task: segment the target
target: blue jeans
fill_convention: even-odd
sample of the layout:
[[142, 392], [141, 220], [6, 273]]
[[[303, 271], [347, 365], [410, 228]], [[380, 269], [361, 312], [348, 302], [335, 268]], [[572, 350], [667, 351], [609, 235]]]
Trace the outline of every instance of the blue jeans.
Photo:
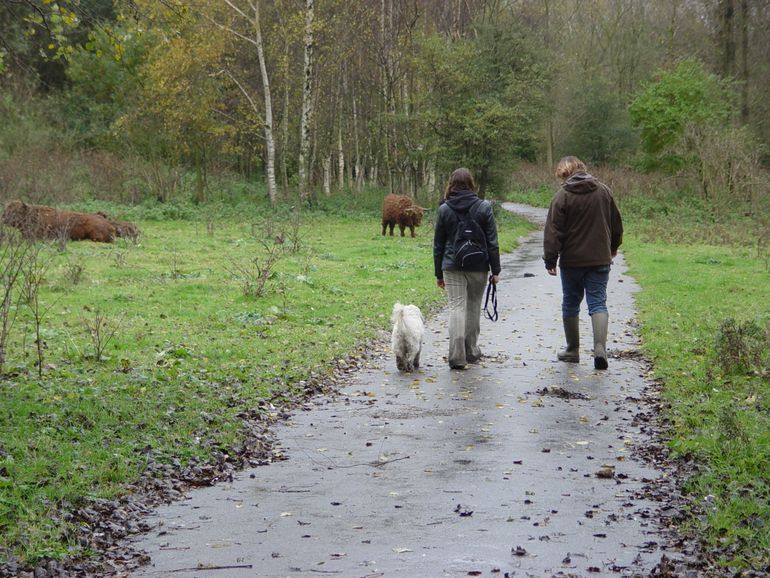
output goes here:
[[588, 307], [589, 316], [595, 313], [607, 313], [606, 301], [607, 287], [610, 269], [609, 265], [590, 267], [561, 267], [560, 271], [563, 294], [562, 307], [562, 317], [578, 317], [580, 310], [580, 306], [585, 295]]

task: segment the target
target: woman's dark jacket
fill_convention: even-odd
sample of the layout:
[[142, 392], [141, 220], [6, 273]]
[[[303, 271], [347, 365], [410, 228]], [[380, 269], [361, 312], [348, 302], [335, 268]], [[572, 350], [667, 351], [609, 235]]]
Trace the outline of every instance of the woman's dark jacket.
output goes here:
[[544, 261], [547, 269], [555, 268], [557, 264], [562, 267], [589, 267], [607, 265], [611, 263], [612, 257], [622, 242], [623, 228], [621, 217], [610, 191], [605, 185], [586, 172], [577, 172], [566, 180], [551, 202], [544, 231]]
[[485, 233], [489, 262], [485, 269], [483, 265], [474, 270], [481, 271], [491, 270], [493, 275], [499, 275], [501, 270], [497, 228], [491, 203], [485, 200], [481, 200], [473, 191], [461, 190], [452, 192], [450, 196], [439, 208], [435, 227], [433, 248], [435, 277], [439, 280], [443, 279], [443, 270], [455, 271], [459, 269], [454, 262], [454, 244], [459, 220], [456, 213], [461, 214], [463, 219], [472, 207], [472, 215]]

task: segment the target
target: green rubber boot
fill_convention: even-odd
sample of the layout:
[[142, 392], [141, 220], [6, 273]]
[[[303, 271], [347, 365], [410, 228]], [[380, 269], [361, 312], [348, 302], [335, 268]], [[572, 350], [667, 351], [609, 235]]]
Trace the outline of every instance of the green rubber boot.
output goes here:
[[594, 341], [594, 368], [603, 370], [608, 368], [608, 362], [606, 349], [606, 345], [608, 329], [608, 313], [594, 313], [591, 317]]
[[566, 349], [558, 353], [558, 359], [561, 361], [579, 363], [579, 317], [564, 317], [563, 319], [564, 331], [567, 344]]

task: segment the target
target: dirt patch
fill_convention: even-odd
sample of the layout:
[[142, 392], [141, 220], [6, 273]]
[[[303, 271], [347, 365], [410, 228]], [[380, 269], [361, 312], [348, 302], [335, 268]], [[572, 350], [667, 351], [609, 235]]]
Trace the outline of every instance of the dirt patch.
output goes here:
[[571, 391], [559, 386], [547, 386], [540, 389], [536, 390], [536, 394], [543, 396], [550, 396], [565, 399], [573, 399], [588, 400], [591, 398], [583, 393]]

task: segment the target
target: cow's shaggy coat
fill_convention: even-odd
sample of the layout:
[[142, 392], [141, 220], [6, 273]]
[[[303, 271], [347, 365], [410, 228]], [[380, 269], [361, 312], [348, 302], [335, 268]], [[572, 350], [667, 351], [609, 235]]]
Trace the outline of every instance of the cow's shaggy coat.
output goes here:
[[88, 240], [108, 243], [113, 241], [118, 234], [115, 226], [110, 221], [100, 214], [90, 214], [65, 211], [41, 205], [28, 204], [18, 200], [13, 200], [6, 206], [3, 216], [3, 223], [18, 228], [24, 237], [29, 239]]
[[420, 225], [423, 217], [423, 208], [415, 204], [410, 197], [402, 195], [389, 194], [384, 197], [382, 212], [382, 236], [386, 235], [386, 230], [389, 226], [391, 236], [393, 236], [394, 226], [399, 225], [401, 236], [405, 236], [405, 228], [409, 228], [411, 232], [411, 236], [415, 238], [415, 227]]

